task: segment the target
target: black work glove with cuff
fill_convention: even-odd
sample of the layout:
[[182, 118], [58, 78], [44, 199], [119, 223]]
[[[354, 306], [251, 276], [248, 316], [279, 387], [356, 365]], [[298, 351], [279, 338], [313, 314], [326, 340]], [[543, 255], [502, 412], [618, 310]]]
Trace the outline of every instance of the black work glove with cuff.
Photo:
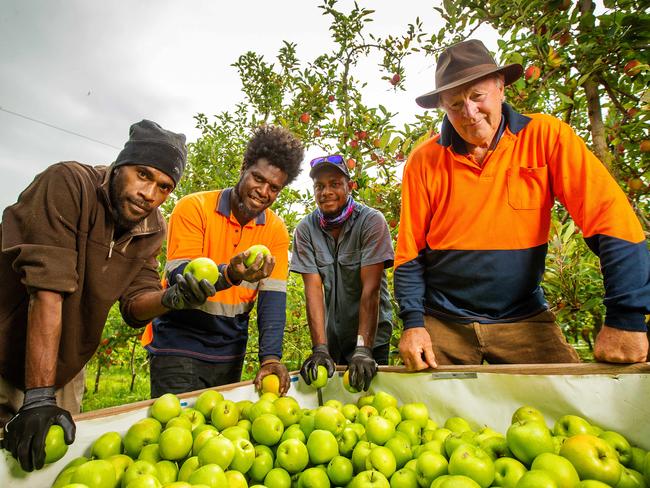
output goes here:
[[206, 302], [209, 297], [213, 296], [216, 292], [215, 286], [205, 279], [199, 281], [190, 273], [184, 274], [179, 274], [175, 276], [175, 284], [166, 289], [162, 296], [161, 301], [162, 305], [172, 310], [181, 310], [193, 308]]
[[328, 378], [331, 378], [334, 374], [336, 365], [329, 353], [328, 346], [325, 344], [320, 344], [312, 347], [312, 354], [304, 362], [300, 370], [300, 374], [304, 381], [309, 385], [313, 380], [317, 378], [318, 372], [318, 366], [321, 365], [327, 369]]
[[20, 463], [23, 470], [29, 472], [43, 467], [45, 459], [45, 439], [51, 425], [59, 424], [63, 429], [65, 443], [69, 445], [75, 440], [76, 427], [70, 413], [56, 405], [55, 392], [55, 387], [43, 387], [26, 390], [23, 404], [16, 414], [4, 427], [4, 438], [1, 445], [10, 452]]
[[352, 387], [360, 391], [367, 391], [373, 378], [377, 374], [378, 366], [372, 355], [372, 351], [369, 347], [357, 346], [354, 351], [349, 360], [349, 382]]

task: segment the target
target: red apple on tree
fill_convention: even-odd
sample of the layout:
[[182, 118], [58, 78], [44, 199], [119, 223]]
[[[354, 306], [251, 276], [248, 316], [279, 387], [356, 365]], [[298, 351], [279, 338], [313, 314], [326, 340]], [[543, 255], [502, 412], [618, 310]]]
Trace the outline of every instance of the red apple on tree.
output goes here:
[[311, 119], [311, 115], [309, 113], [305, 112], [301, 114], [299, 118], [300, 122], [304, 124], [308, 124], [309, 123]]

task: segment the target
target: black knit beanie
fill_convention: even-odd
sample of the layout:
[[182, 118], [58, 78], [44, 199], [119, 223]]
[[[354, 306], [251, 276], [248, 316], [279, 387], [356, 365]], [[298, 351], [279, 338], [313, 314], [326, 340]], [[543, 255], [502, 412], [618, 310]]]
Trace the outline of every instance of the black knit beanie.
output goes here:
[[169, 175], [177, 185], [181, 177], [186, 163], [187, 150], [185, 144], [186, 139], [184, 134], [172, 132], [164, 129], [155, 122], [148, 120], [143, 120], [131, 126], [129, 139], [115, 161], [112, 167], [141, 164], [159, 169]]

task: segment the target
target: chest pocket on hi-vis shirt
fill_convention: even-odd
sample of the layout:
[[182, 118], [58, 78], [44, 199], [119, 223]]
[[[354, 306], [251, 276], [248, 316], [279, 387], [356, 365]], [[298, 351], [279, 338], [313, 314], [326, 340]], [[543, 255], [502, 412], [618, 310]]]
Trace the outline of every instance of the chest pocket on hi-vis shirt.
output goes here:
[[520, 167], [510, 168], [507, 173], [508, 202], [511, 207], [518, 210], [540, 209], [544, 207], [550, 198], [550, 193], [548, 179], [548, 166], [533, 168]]

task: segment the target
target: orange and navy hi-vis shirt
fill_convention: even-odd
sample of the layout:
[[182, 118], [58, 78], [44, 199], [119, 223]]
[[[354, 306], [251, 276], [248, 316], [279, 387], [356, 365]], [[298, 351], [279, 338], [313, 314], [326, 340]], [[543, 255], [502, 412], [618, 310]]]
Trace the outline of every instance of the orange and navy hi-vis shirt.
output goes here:
[[445, 116], [440, 135], [428, 140], [413, 151], [404, 169], [400, 226], [396, 249], [394, 281], [395, 293], [405, 328], [422, 326], [425, 314], [452, 321], [491, 323], [520, 321], [545, 310], [547, 305], [540, 285], [544, 272], [552, 206], [555, 198], [565, 206], [581, 230], [590, 249], [600, 257], [605, 287], [606, 324], [619, 329], [645, 331], [644, 314], [650, 313], [650, 256], [641, 226], [623, 192], [601, 163], [569, 126], [553, 117], [541, 114], [521, 115], [505, 103], [498, 142], [481, 167], [468, 157], [464, 142]]
[[264, 244], [275, 258], [275, 267], [269, 277], [257, 283], [242, 282], [239, 286], [229, 286], [223, 277], [216, 283], [217, 293], [197, 309], [169, 312], [155, 319], [149, 331], [144, 334], [145, 347], [152, 355], [180, 355], [212, 362], [236, 362], [244, 358], [248, 334], [249, 314], [257, 300], [260, 358], [271, 356], [281, 357], [283, 336], [286, 317], [286, 282], [288, 271], [289, 234], [284, 223], [270, 208], [242, 227], [231, 212], [230, 195], [233, 189], [203, 192], [188, 195], [179, 200], [171, 215], [168, 230], [166, 275], [171, 285], [175, 282], [175, 277], [182, 272], [189, 261], [197, 257], [208, 257], [218, 263], [222, 274], [231, 257], [243, 252], [253, 245]]

